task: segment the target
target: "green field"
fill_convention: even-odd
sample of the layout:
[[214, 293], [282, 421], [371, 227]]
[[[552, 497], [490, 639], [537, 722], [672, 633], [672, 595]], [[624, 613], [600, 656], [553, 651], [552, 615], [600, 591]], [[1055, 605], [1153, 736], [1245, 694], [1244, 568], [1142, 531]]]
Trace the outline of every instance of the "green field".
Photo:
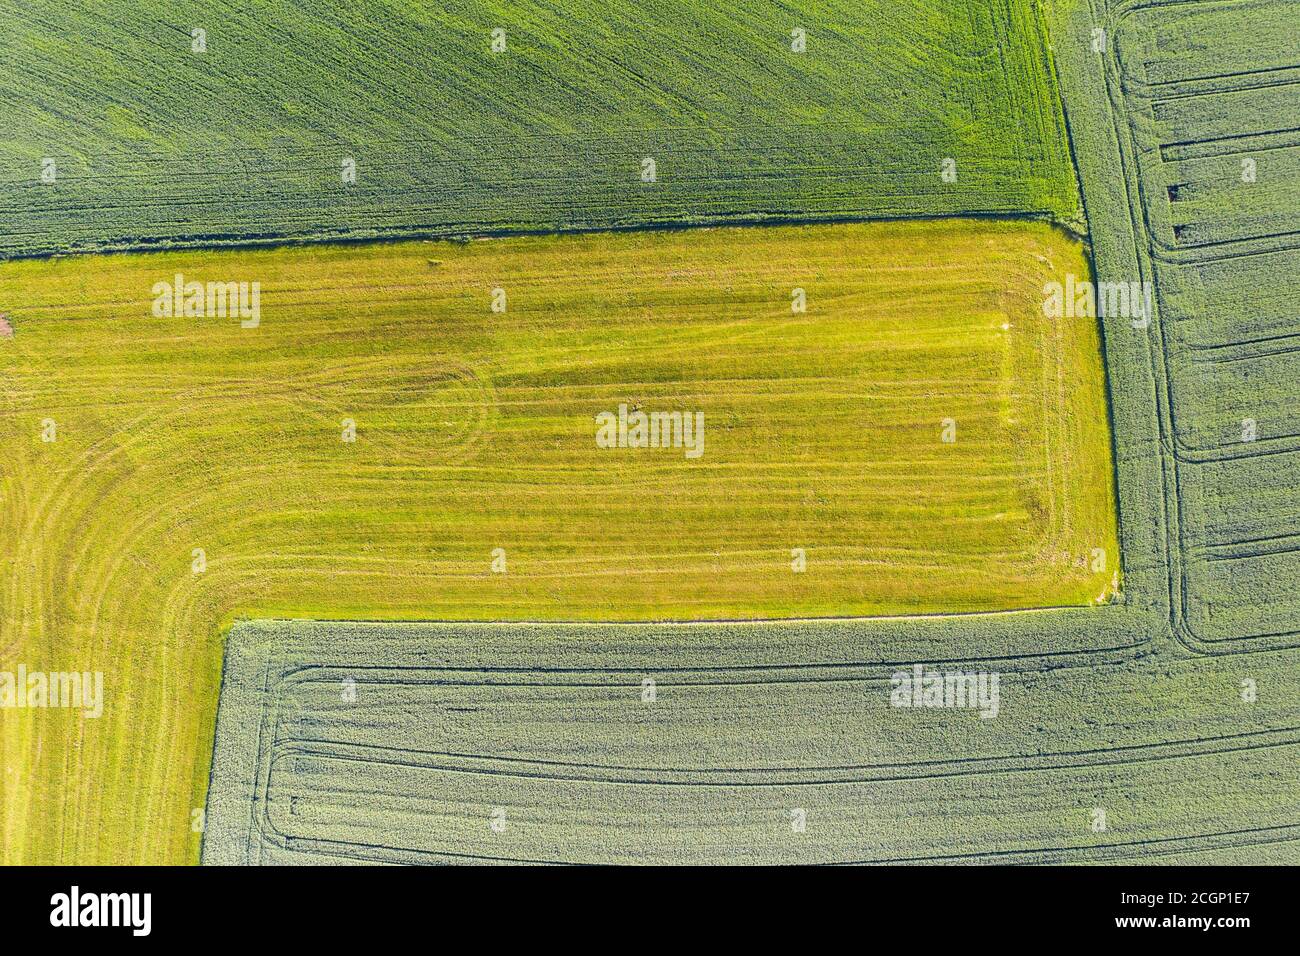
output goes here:
[[1059, 36], [1085, 36], [1091, 23], [1105, 24], [1113, 39], [1113, 55], [1100, 59], [1062, 42], [1066, 95], [1089, 212], [1095, 262], [1101, 278], [1142, 279], [1154, 285], [1157, 315], [1149, 331], [1106, 324], [1107, 355], [1115, 405], [1118, 457], [1133, 463], [1119, 470], [1121, 509], [1151, 516], [1153, 534], [1124, 543], [1126, 571], [1161, 567], [1171, 593], [1171, 632], [1184, 646], [1215, 655], [1300, 646], [1300, 496], [1300, 430], [1295, 426], [1300, 406], [1300, 329], [1293, 304], [1300, 289], [1300, 145], [1295, 84], [1300, 77], [1300, 42], [1293, 28], [1294, 5], [1270, 0], [1198, 0], [1141, 7], [1101, 3], [1067, 5], [1057, 13]]
[[[1220, 862], [1259, 862], [1261, 852], [1287, 852], [1296, 839], [1294, 768], [1300, 753], [1300, 672], [1277, 654], [1225, 664], [1216, 659], [1160, 660], [1044, 672], [1006, 661], [967, 666], [1003, 668], [996, 720], [965, 710], [906, 710], [890, 707], [890, 666], [864, 664], [753, 666], [750, 642], [792, 646], [800, 638], [837, 645], [847, 634], [832, 624], [510, 626], [259, 622], [238, 627], [229, 640], [203, 855], [204, 863], [274, 865], [355, 861], [400, 863], [512, 861], [590, 863], [1177, 862], [1181, 854], [1217, 852]], [[1268, 692], [1252, 705], [1238, 695], [1241, 679], [1271, 673]], [[1091, 827], [1096, 808], [1106, 810], [1106, 830]], [[703, 649], [708, 643], [738, 649], [721, 655]], [[803, 811], [804, 830], [792, 827], [794, 811]]]
[[[182, 860], [197, 852], [186, 809], [203, 805], [223, 629], [237, 618], [276, 617], [597, 621], [848, 616], [1080, 605], [1114, 600], [1119, 577], [1100, 356], [1092, 323], [1048, 321], [1040, 309], [1042, 282], [1085, 266], [1079, 245], [1046, 225], [956, 222], [548, 238], [203, 254], [175, 253], [13, 263], [0, 270], [0, 289], [17, 333], [0, 348], [3, 394], [5, 610], [2, 647], [17, 661], [63, 661], [106, 673], [106, 716], [78, 722], [62, 711], [6, 712], [5, 764], [22, 768], [5, 801], [5, 847], [13, 859]], [[244, 329], [238, 317], [154, 317], [150, 289], [179, 271], [197, 279], [260, 281], [260, 326]], [[594, 416], [619, 405], [705, 414], [705, 450], [597, 447]], [[506, 289], [506, 312], [492, 312], [492, 288]], [[807, 312], [793, 312], [794, 286], [805, 291]], [[955, 420], [956, 442], [943, 442], [944, 419]], [[803, 549], [807, 570], [794, 571], [792, 549]], [[344, 441], [345, 418], [356, 422], [355, 442]]]
[[[1079, 197], [1066, 147], [1059, 99], [1037, 15], [1024, 0], [993, 0], [956, 8], [941, 0], [798, 0], [792, 3], [567, 0], [559, 6], [464, 2], [434, 4], [367, 0], [256, 1], [215, 11], [205, 2], [94, 0], [84, 4], [10, 8], [0, 40], [0, 130], [0, 257], [75, 249], [148, 247], [307, 238], [470, 234], [525, 229], [637, 227], [655, 223], [1031, 212], [1078, 221]], [[206, 29], [204, 53], [192, 52], [194, 28]], [[505, 52], [492, 52], [492, 30], [505, 30]], [[805, 52], [792, 51], [794, 29], [805, 30]], [[655, 160], [655, 182], [642, 181], [645, 159]], [[355, 183], [343, 182], [343, 162], [355, 161]], [[40, 179], [46, 158], [54, 162], [53, 183]], [[954, 161], [955, 180], [942, 178], [945, 158]]]

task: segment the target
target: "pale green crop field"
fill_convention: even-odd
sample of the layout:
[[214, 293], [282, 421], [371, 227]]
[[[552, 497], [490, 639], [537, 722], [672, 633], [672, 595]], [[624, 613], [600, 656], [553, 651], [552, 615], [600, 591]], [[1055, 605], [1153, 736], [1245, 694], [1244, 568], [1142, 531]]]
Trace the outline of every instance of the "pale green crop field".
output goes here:
[[[5, 711], [5, 849], [9, 860], [186, 861], [198, 852], [188, 810], [203, 805], [223, 631], [236, 618], [284, 617], [484, 620], [691, 620], [918, 614], [1109, 602], [1119, 582], [1105, 407], [1095, 326], [1043, 317], [1041, 283], [1086, 268], [1079, 245], [1045, 224], [951, 222], [545, 238], [218, 253], [173, 253], [11, 263], [0, 270], [0, 298], [11, 304], [16, 336], [0, 345], [3, 394], [5, 609], [2, 634], [6, 660], [62, 662], [105, 674], [105, 716], [94, 721], [55, 711]], [[595, 416], [620, 406], [704, 414], [704, 453], [692, 458], [681, 448], [599, 448]], [[260, 320], [151, 315], [151, 287], [179, 272], [194, 279], [260, 281]], [[492, 311], [493, 288], [505, 290], [505, 312]], [[803, 289], [807, 311], [794, 312], [793, 288]]]
[[[877, 661], [859, 639], [863, 623], [617, 625], [403, 624], [280, 622], [243, 624], [230, 635], [202, 857], [205, 864], [436, 863], [1162, 863], [1218, 857], [1208, 862], [1264, 862], [1294, 854], [1300, 672], [1278, 653], [1247, 659], [1144, 660], [1050, 669], [1050, 660], [966, 662], [967, 670], [1001, 671], [996, 716], [969, 709], [903, 709], [891, 705], [892, 666]], [[967, 622], [967, 653], [999, 625], [993, 618]], [[816, 666], [805, 653], [813, 645], [842, 648], [840, 663]], [[1266, 676], [1267, 690], [1253, 703], [1240, 698], [1241, 680]], [[756, 666], [763, 644], [783, 663]], [[1055, 628], [1096, 609], [1059, 613]]]
[[1300, 291], [1300, 110], [1300, 36], [1295, 29], [1295, 4], [1270, 0], [1201, 0], [1137, 7], [1116, 2], [1064, 5], [1059, 36], [1086, 36], [1089, 24], [1103, 24], [1113, 38], [1109, 56], [1099, 59], [1061, 41], [1063, 73], [1075, 79], [1067, 94], [1088, 207], [1096, 265], [1101, 278], [1143, 278], [1154, 286], [1157, 316], [1150, 330], [1137, 335], [1118, 321], [1107, 337], [1112, 392], [1141, 410], [1119, 434], [1165, 474], [1134, 477], [1127, 495], [1134, 510], [1166, 514], [1168, 558], [1147, 544], [1126, 551], [1126, 566], [1151, 559], [1167, 563], [1173, 597], [1172, 624], [1182, 642], [1207, 653], [1229, 653], [1300, 645], [1300, 340], [1295, 304]]

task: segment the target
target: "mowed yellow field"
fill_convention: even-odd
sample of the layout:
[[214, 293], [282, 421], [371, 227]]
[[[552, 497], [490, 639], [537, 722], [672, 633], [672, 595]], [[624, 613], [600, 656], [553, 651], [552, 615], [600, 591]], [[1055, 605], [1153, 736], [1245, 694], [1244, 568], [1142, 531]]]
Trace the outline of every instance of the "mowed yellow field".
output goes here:
[[[0, 265], [0, 307], [15, 331], [0, 342], [0, 669], [103, 671], [104, 713], [96, 720], [62, 709], [1, 709], [3, 861], [189, 862], [198, 858], [190, 811], [204, 804], [224, 630], [238, 617], [519, 620], [669, 620], [918, 614], [1084, 604], [1108, 599], [1118, 579], [1113, 479], [1096, 323], [1043, 317], [1043, 283], [1089, 273], [1080, 246], [1044, 224], [956, 221], [183, 253], [29, 261]], [[257, 327], [235, 315], [155, 315], [155, 284], [185, 281], [259, 283]], [[601, 447], [597, 419], [679, 412], [704, 432], [667, 447]]]

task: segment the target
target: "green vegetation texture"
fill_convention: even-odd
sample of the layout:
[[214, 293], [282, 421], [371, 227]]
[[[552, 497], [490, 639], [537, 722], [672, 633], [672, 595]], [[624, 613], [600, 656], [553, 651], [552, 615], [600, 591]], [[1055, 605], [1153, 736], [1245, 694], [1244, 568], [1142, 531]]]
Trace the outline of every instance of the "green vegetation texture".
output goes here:
[[[973, 711], [891, 707], [892, 666], [878, 663], [794, 664], [802, 639], [865, 649], [852, 628], [837, 624], [561, 625], [448, 625], [262, 622], [238, 626], [229, 642], [202, 860], [218, 864], [546, 862], [591, 863], [1177, 863], [1184, 854], [1217, 854], [1216, 862], [1249, 862], [1265, 852], [1295, 859], [1295, 767], [1300, 756], [1300, 674], [1278, 653], [1245, 660], [1134, 661], [1055, 670], [1001, 661], [1000, 711], [990, 720]], [[751, 666], [753, 644], [789, 646], [788, 666]], [[1272, 674], [1267, 695], [1247, 704], [1238, 693], [1243, 678]], [[971, 621], [967, 632], [972, 651], [988, 623]]]
[[[1025, 0], [1001, 0], [954, 6], [944, 0], [798, 0], [794, 3], [570, 0], [562, 5], [371, 0], [256, 1], [219, 7], [199, 2], [92, 0], [83, 4], [10, 6], [0, 44], [0, 257], [75, 250], [343, 237], [480, 234], [486, 232], [642, 226], [665, 223], [987, 214], [1037, 214], [1078, 221], [1078, 193], [1066, 147], [1059, 97], [1036, 14]], [[193, 29], [205, 30], [205, 52], [193, 52]], [[505, 52], [493, 53], [493, 29], [504, 30]], [[343, 162], [355, 161], [356, 182], [344, 183]], [[793, 51], [795, 29], [805, 30], [806, 51]], [[645, 159], [654, 160], [655, 182], [643, 181]], [[944, 159], [954, 160], [955, 181], [942, 178]], [[42, 181], [43, 161], [53, 160], [53, 182]]]
[[[693, 303], [734, 323], [687, 325], [714, 354], [710, 382], [733, 374], [774, 424], [783, 398], [773, 367], [838, 377], [819, 409], [849, 428], [858, 403], [895, 403], [859, 459], [813, 494], [766, 510], [741, 461], [705, 513], [658, 510], [691, 527], [737, 532], [692, 554], [646, 546], [672, 537], [586, 526], [662, 572], [646, 582], [618, 568], [599, 608], [578, 545], [519, 508], [499, 520], [554, 548], [540, 586], [512, 550], [506, 577], [488, 571], [490, 516], [422, 490], [440, 455], [508, 451], [510, 430], [546, 422], [538, 396], [613, 383], [676, 397], [687, 332], [662, 357], [620, 350], [614, 328], [564, 326], [598, 294], [629, 328], [664, 334], [619, 277], [647, 268], [575, 257], [589, 285], [552, 263], [520, 279], [549, 305], [511, 329], [534, 349], [494, 393], [455, 354], [490, 350], [485, 273], [430, 306], [429, 288], [479, 251], [416, 251], [373, 309], [361, 287], [323, 292], [317, 281], [283, 286], [306, 322], [290, 337], [196, 341], [137, 318], [133, 337], [111, 323], [145, 294], [71, 262], [9, 264], [0, 287], [17, 335], [0, 341], [3, 418], [3, 659], [50, 667], [104, 663], [126, 704], [97, 723], [5, 712], [0, 800], [8, 861], [194, 861], [222, 862], [435, 861], [1072, 862], [1300, 862], [1300, 280], [1300, 58], [1292, 3], [1273, 0], [904, 2], [696, 7], [657, 1], [628, 6], [252, 5], [205, 26], [200, 4], [14, 11], [1, 38], [0, 257], [105, 248], [872, 216], [1037, 215], [1084, 229], [1069, 156], [1077, 163], [1095, 278], [1151, 286], [1154, 315], [1101, 320], [1123, 578], [1065, 577], [1064, 608], [926, 615], [940, 606], [1025, 608], [1050, 598], [1052, 567], [1004, 545], [1076, 479], [1094, 504], [1103, 486], [991, 436], [1005, 406], [1026, 414], [1051, 388], [1001, 392], [992, 361], [1009, 291], [1041, 282], [1043, 266], [989, 256], [984, 295], [939, 276], [953, 242], [907, 225], [887, 262], [925, 272], [914, 351], [792, 318], [789, 286], [832, 282], [844, 314], [871, 315], [858, 291], [898, 277], [848, 241], [791, 281], [793, 244], [730, 260], [738, 281], [684, 253], [659, 275], [655, 308], [689, 319]], [[890, 675], [915, 663], [1001, 674], [1000, 713], [889, 707]], [[899, 453], [933, 418], [930, 402], [968, 386], [994, 470], [963, 469]], [[898, 618], [616, 624], [614, 608], [667, 606], [694, 617], [741, 595], [749, 609], [913, 610]], [[841, 547], [836, 583], [790, 574], [789, 551], [752, 529], [794, 530], [802, 513]], [[797, 487], [773, 446], [751, 463], [780, 494]], [[318, 275], [385, 253], [315, 250]], [[463, 568], [439, 548], [433, 528], [476, 543]], [[238, 622], [240, 616], [390, 618], [378, 623]], [[55, 446], [37, 443], [43, 407], [68, 428]], [[354, 451], [336, 443], [340, 418], [362, 408]], [[189, 570], [196, 534], [217, 542], [202, 576]], [[663, 489], [690, 474], [679, 460], [654, 471]], [[888, 538], [910, 511], [921, 547]], [[939, 543], [968, 564], [924, 568]], [[531, 500], [502, 469], [501, 500]], [[134, 257], [107, 267], [121, 277], [154, 266]], [[593, 475], [563, 460], [546, 482]], [[207, 53], [190, 52], [192, 27], [207, 28]], [[768, 320], [820, 345], [807, 354]], [[232, 622], [218, 717], [222, 636]], [[552, 495], [554, 507], [582, 507], [581, 493]], [[192, 829], [193, 810], [207, 805], [207, 835]], [[789, 49], [794, 27], [807, 29], [806, 52]], [[746, 310], [772, 307], [754, 335]], [[433, 566], [446, 599], [430, 610]], [[806, 453], [803, 475], [834, 464]], [[543, 470], [559, 443], [525, 463]]]

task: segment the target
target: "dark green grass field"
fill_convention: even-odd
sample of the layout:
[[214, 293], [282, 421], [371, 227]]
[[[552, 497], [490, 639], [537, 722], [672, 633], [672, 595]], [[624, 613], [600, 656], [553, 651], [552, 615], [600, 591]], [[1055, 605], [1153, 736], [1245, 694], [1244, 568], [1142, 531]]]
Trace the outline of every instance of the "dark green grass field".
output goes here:
[[[1022, 0], [995, 0], [956, 6], [937, 0], [797, 0], [793, 3], [571, 0], [559, 6], [464, 2], [413, 4], [384, 0], [224, 3], [94, 0], [84, 4], [7, 8], [0, 44], [0, 257], [67, 250], [378, 235], [449, 235], [507, 230], [626, 227], [679, 222], [1033, 212], [1074, 219], [1079, 205], [1055, 85], [1037, 16]], [[204, 52], [193, 52], [193, 29], [204, 29]], [[504, 30], [504, 51], [492, 52], [495, 29]], [[355, 163], [355, 182], [344, 182], [344, 161]], [[43, 161], [53, 161], [53, 182], [42, 181]], [[793, 50], [795, 30], [804, 30], [803, 53]]]

